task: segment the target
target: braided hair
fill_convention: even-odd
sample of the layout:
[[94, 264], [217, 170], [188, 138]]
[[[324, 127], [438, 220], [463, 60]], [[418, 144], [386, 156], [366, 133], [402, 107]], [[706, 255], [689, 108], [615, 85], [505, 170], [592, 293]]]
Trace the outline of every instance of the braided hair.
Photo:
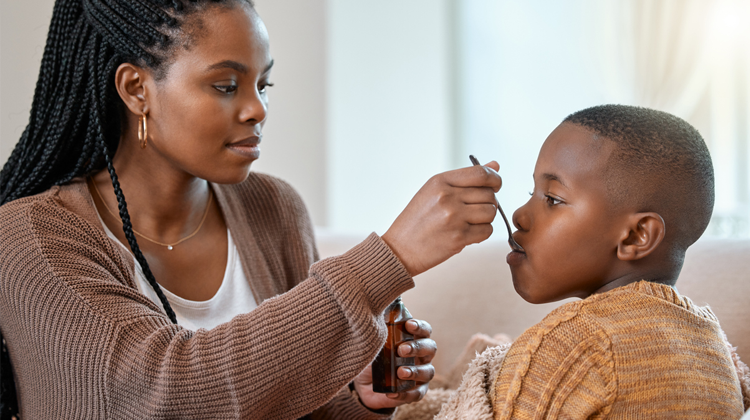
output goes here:
[[[222, 3], [243, 2], [253, 6], [251, 0], [56, 0], [32, 105], [29, 122], [14, 150], [0, 173], [0, 205], [47, 190], [52, 186], [68, 183], [75, 178], [92, 174], [107, 167], [117, 200], [124, 233], [134, 255], [172, 322], [176, 323], [176, 316], [154, 277], [134, 235], [125, 198], [111, 159], [117, 149], [122, 131], [125, 107], [115, 88], [114, 75], [120, 64], [127, 62], [152, 69], [157, 80], [165, 76], [171, 55], [189, 36], [182, 26], [190, 16]], [[9, 354], [5, 341], [0, 333], [0, 420], [18, 417], [18, 405]]]

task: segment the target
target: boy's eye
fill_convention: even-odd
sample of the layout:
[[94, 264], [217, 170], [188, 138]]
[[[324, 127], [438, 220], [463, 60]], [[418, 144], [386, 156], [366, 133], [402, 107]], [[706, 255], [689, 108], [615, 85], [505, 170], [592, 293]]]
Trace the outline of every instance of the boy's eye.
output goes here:
[[223, 93], [228, 94], [233, 93], [237, 90], [238, 86], [236, 85], [215, 85], [214, 88]]
[[550, 206], [554, 206], [562, 203], [562, 200], [559, 199], [550, 195], [545, 195], [545, 200], [549, 207]]

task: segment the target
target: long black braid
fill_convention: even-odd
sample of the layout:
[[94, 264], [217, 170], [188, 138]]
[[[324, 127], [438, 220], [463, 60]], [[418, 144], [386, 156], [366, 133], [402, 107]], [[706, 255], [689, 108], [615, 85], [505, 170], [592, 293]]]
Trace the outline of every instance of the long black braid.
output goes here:
[[[180, 30], [187, 17], [204, 10], [208, 5], [240, 1], [253, 5], [250, 0], [56, 0], [33, 100], [29, 122], [14, 150], [0, 173], [0, 205], [47, 190], [52, 186], [68, 183], [75, 178], [90, 175], [107, 167], [114, 188], [124, 232], [134, 256], [141, 266], [144, 274], [160, 299], [166, 313], [173, 323], [177, 323], [175, 314], [155, 279], [134, 235], [125, 198], [112, 162], [112, 157], [118, 146], [123, 127], [124, 106], [115, 89], [114, 74], [119, 65], [126, 62], [150, 68], [158, 79], [164, 76], [171, 54], [185, 42], [187, 34]], [[18, 417], [18, 404], [9, 353], [4, 339], [0, 333], [0, 420]]]

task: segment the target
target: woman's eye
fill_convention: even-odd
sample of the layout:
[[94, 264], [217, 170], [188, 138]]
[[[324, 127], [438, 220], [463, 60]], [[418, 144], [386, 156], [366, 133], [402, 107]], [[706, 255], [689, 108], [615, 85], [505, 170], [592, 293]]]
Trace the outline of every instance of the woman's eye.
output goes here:
[[215, 85], [214, 88], [221, 92], [228, 94], [233, 93], [237, 90], [238, 86], [236, 85]]
[[533, 191], [529, 191], [528, 193], [531, 197], [532, 196], [534, 195]]
[[265, 83], [260, 86], [259, 92], [262, 93], [266, 93], [267, 88], [269, 87], [273, 87], [275, 85], [272, 83]]

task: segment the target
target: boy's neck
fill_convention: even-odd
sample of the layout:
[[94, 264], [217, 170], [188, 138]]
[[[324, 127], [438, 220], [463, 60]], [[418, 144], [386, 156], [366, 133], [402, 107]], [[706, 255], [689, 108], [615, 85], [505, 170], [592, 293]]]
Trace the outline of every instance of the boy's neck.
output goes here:
[[614, 278], [602, 285], [599, 289], [595, 290], [592, 294], [599, 294], [643, 280], [655, 283], [668, 285], [673, 287], [675, 284], [679, 274], [679, 270], [676, 271], [670, 270], [666, 273], [662, 271], [654, 270], [636, 270]]

